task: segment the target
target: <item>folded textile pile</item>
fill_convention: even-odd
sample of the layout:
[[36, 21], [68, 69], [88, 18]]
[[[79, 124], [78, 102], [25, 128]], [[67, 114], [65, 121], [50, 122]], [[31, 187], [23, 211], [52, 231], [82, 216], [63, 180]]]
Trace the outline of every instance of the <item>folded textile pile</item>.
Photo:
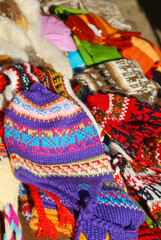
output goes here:
[[65, 239], [80, 240], [115, 240], [158, 239], [161, 234], [161, 194], [160, 185], [161, 173], [160, 169], [161, 155], [161, 86], [160, 82], [161, 68], [161, 52], [155, 45], [142, 38], [140, 32], [136, 32], [122, 17], [115, 3], [109, 0], [94, 11], [93, 0], [62, 1], [48, 0], [27, 0], [22, 4], [22, 0], [0, 1], [0, 29], [1, 33], [0, 64], [0, 168], [1, 175], [0, 200], [0, 208], [4, 216], [4, 240], [27, 239], [31, 238], [24, 233], [25, 229], [18, 212], [19, 211], [35, 237], [58, 240], [61, 233]]

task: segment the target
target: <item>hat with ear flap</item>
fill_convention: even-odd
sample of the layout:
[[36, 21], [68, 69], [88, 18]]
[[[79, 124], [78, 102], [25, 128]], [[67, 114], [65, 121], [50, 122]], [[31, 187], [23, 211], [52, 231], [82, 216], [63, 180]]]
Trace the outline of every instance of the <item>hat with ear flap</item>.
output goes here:
[[[72, 207], [79, 212], [81, 206], [87, 203], [90, 205], [91, 213], [96, 205], [97, 197], [104, 181], [110, 181], [113, 179], [111, 166], [109, 161], [109, 157], [104, 154], [98, 132], [90, 119], [82, 108], [66, 98], [63, 97], [46, 89], [46, 87], [40, 83], [34, 83], [28, 91], [22, 91], [17, 94], [6, 110], [4, 121], [4, 139], [13, 169], [15, 175], [20, 181], [46, 191], [57, 196]], [[32, 197], [34, 200], [34, 194], [33, 192]], [[34, 191], [32, 186], [30, 189]], [[37, 197], [38, 195], [36, 190]]]

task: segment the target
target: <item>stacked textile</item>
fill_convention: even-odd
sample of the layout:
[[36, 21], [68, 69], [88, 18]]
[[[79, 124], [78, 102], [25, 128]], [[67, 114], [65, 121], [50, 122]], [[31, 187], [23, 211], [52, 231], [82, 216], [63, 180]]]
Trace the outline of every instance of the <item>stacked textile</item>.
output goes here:
[[[57, 239], [68, 238], [79, 240], [113, 240], [160, 239], [161, 233], [161, 195], [160, 184], [161, 138], [161, 104], [160, 97], [161, 93], [160, 78], [161, 71], [160, 50], [152, 43], [141, 37], [141, 33], [134, 30], [130, 24], [123, 20], [116, 5], [111, 1], [107, 1], [107, 8], [98, 8], [96, 13], [92, 7], [92, 0], [86, 1], [61, 1], [46, 1], [28, 0], [23, 5], [21, 0], [0, 1], [1, 22], [0, 26], [2, 44], [0, 50], [0, 77], [1, 81], [0, 100], [0, 208], [4, 216], [4, 240], [15, 239], [30, 239], [30, 235], [26, 234], [19, 212], [20, 211], [34, 237]], [[15, 38], [13, 32], [17, 33]]]

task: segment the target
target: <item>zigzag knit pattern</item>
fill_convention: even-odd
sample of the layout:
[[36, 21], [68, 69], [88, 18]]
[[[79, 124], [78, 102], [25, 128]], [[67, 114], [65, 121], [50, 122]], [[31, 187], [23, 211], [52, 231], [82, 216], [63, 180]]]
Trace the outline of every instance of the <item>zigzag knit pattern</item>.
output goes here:
[[102, 146], [101, 142], [96, 129], [92, 122], [83, 109], [78, 105], [66, 98], [47, 90], [43, 84], [35, 83], [31, 86], [30, 91], [22, 91], [18, 93], [8, 107], [5, 115], [4, 126], [5, 135], [4, 139], [10, 156], [11, 163], [14, 169], [16, 178], [27, 184], [33, 184], [37, 187], [52, 192], [67, 201], [74, 202], [74, 206], [78, 207], [77, 203], [79, 198], [78, 194], [79, 190], [79, 186], [85, 183], [89, 186], [89, 191], [96, 196], [95, 188], [90, 187], [94, 184], [102, 184], [106, 178], [108, 182], [113, 179], [111, 172], [110, 157], [105, 155]]
[[14, 240], [14, 233], [16, 234], [19, 239], [19, 240], [23, 240], [24, 239], [21, 232], [19, 228], [19, 223], [20, 225], [18, 217], [13, 208], [11, 204], [8, 204], [6, 207], [4, 214], [5, 220], [5, 226], [6, 230], [4, 236], [4, 240], [9, 240], [8, 235], [11, 235], [12, 236], [10, 240]]

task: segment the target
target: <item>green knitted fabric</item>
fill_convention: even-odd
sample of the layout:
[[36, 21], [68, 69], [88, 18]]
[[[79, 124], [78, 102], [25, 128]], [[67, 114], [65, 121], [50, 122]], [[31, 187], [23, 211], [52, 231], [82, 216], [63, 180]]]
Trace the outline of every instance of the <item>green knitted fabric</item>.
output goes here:
[[65, 19], [68, 18], [69, 15], [80, 14], [87, 14], [91, 12], [89, 12], [84, 10], [78, 9], [69, 8], [64, 6], [58, 6], [54, 9], [54, 13], [61, 18]]
[[80, 53], [86, 65], [87, 66], [89, 67], [95, 64], [99, 64], [99, 63], [111, 60], [121, 59], [122, 57], [118, 52], [116, 48], [112, 46], [108, 46], [97, 44], [92, 43], [86, 40], [82, 41], [75, 35], [73, 35], [73, 37], [77, 46], [78, 50]]

